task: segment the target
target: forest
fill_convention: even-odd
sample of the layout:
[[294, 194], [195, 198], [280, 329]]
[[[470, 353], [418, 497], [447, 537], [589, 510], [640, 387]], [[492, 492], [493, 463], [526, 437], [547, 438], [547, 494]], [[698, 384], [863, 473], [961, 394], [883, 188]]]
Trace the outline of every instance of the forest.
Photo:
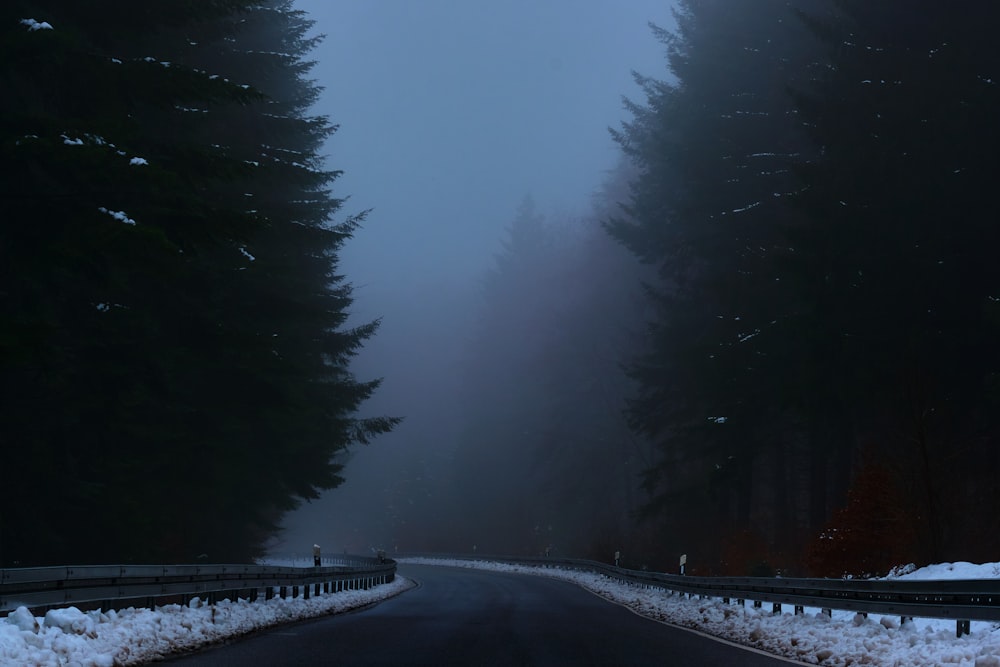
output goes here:
[[[1000, 405], [1000, 208], [992, 189], [1000, 168], [1000, 49], [990, 33], [1000, 8], [972, 2], [829, 0], [677, 0], [673, 27], [649, 26], [664, 55], [662, 71], [635, 72], [643, 97], [624, 99], [624, 121], [609, 130], [620, 156], [579, 214], [545, 211], [530, 194], [511, 204], [510, 223], [492, 265], [481, 272], [475, 314], [452, 368], [457, 395], [447, 421], [413, 437], [441, 440], [433, 458], [415, 446], [373, 505], [393, 544], [412, 550], [573, 556], [608, 561], [617, 550], [628, 567], [673, 571], [684, 553], [690, 574], [843, 576], [882, 573], [898, 564], [1000, 558], [998, 412]], [[348, 323], [354, 291], [337, 260], [367, 212], [350, 212], [320, 151], [337, 126], [314, 112], [320, 86], [311, 79], [312, 21], [289, 0], [159, 0], [141, 3], [15, 0], [0, 8], [0, 148], [5, 166], [0, 227], [0, 441], [7, 501], [0, 507], [0, 567], [16, 563], [246, 561], [266, 549], [286, 514], [351, 476], [348, 454], [412, 415], [361, 417], [380, 380], [355, 378], [351, 362], [381, 322]]]

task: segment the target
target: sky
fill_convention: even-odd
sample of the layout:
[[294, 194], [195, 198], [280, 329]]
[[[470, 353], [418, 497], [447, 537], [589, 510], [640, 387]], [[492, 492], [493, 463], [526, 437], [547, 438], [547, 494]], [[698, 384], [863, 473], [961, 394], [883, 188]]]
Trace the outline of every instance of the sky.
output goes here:
[[[997, 667], [1000, 663], [1000, 638], [992, 622], [972, 622], [970, 634], [957, 639], [954, 619], [917, 619], [900, 626], [898, 616], [861, 616], [849, 611], [834, 611], [831, 618], [808, 606], [801, 615], [793, 615], [786, 604], [781, 615], [773, 615], [769, 604], [755, 610], [748, 599], [742, 608], [716, 599], [687, 599], [658, 590], [634, 588], [593, 573], [487, 562], [412, 559], [412, 563], [481, 568], [522, 575], [538, 575], [570, 581], [647, 617], [696, 630], [704, 634], [801, 661], [832, 665], [905, 665], [923, 667], [946, 664], [961, 667]], [[358, 608], [400, 593], [410, 585], [401, 575], [394, 582], [364, 590], [291, 598], [276, 597], [255, 603], [225, 600], [211, 607], [196, 597], [189, 606], [165, 605], [154, 610], [135, 608], [106, 612], [82, 612], [74, 607], [49, 611], [44, 617], [35, 617], [22, 606], [0, 622], [0, 664], [35, 665], [73, 664], [88, 667], [147, 664], [164, 656], [188, 652], [278, 624]], [[902, 577], [910, 579], [996, 579], [1000, 564], [945, 563], [922, 568]], [[307, 567], [312, 562], [308, 556], [296, 562], [275, 563]]]
[[436, 456], [441, 444], [454, 436], [455, 416], [450, 407], [457, 388], [460, 349], [476, 305], [477, 289], [523, 196], [531, 194], [542, 212], [569, 215], [586, 210], [605, 173], [616, 165], [620, 154], [607, 129], [627, 120], [622, 96], [642, 101], [631, 72], [666, 77], [665, 54], [647, 24], [672, 25], [671, 3], [663, 0], [514, 0], [499, 2], [460, 0], [297, 0], [296, 7], [307, 12], [325, 39], [311, 55], [316, 62], [312, 75], [324, 90], [315, 110], [340, 128], [325, 148], [329, 168], [345, 171], [334, 187], [335, 196], [348, 197], [343, 214], [371, 211], [362, 228], [341, 252], [341, 269], [355, 288], [354, 323], [382, 318], [380, 333], [368, 342], [352, 367], [360, 379], [385, 378], [377, 395], [362, 408], [362, 414], [387, 414], [406, 418], [394, 432], [355, 452], [344, 473], [347, 483], [287, 517], [280, 550], [318, 543], [356, 550], [385, 545], [386, 535], [365, 533], [363, 525], [378, 523], [361, 516], [373, 494], [384, 494], [406, 461]]
[[646, 22], [667, 23], [671, 20], [667, 1], [523, 0], [488, 2], [461, 0], [298, 0], [295, 6], [308, 12], [326, 38], [315, 52], [314, 76], [325, 91], [318, 109], [341, 128], [328, 147], [330, 167], [345, 170], [337, 192], [352, 196], [348, 210], [375, 209], [365, 229], [343, 254], [345, 265], [354, 281], [371, 291], [398, 290], [401, 280], [431, 280], [478, 272], [491, 255], [502, 230], [524, 194], [532, 193], [543, 208], [579, 209], [618, 155], [606, 129], [623, 121], [621, 95], [638, 95], [630, 71], [665, 72], [662, 50], [650, 33]]

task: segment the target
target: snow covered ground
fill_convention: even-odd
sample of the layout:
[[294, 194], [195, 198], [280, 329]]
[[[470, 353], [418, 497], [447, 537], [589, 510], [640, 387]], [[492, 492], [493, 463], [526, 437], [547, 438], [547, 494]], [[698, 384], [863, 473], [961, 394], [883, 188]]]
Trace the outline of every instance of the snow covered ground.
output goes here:
[[[598, 575], [563, 570], [476, 561], [416, 558], [405, 558], [399, 562], [490, 569], [500, 571], [546, 576], [570, 581], [645, 616], [806, 663], [834, 666], [869, 665], [900, 667], [926, 667], [948, 665], [959, 667], [1000, 667], [1000, 632], [996, 623], [972, 622], [971, 635], [955, 638], [955, 620], [916, 619], [901, 626], [899, 616], [863, 616], [835, 610], [831, 618], [821, 614], [818, 608], [806, 608], [804, 615], [794, 616], [791, 611], [773, 616], [769, 605], [762, 609], [754, 609], [749, 601], [744, 608], [716, 600], [683, 599], [656, 591], [620, 585]], [[903, 579], [993, 579], [1000, 577], [1000, 563], [981, 564], [953, 563], [935, 565], [892, 577]]]
[[34, 617], [24, 606], [7, 615], [6, 622], [0, 621], [0, 665], [7, 667], [112, 667], [143, 664], [171, 654], [189, 651], [270, 626], [352, 609], [398, 594], [412, 585], [407, 579], [397, 576], [394, 582], [366, 590], [346, 591], [303, 598], [224, 602], [211, 606], [195, 598], [189, 606], [165, 605], [154, 610], [135, 608], [105, 612], [82, 612], [74, 607], [50, 611], [43, 617]]

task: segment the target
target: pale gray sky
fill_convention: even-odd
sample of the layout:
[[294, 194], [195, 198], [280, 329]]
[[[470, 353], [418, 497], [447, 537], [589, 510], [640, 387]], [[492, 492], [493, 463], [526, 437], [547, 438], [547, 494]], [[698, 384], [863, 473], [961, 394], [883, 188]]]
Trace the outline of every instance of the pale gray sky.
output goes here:
[[662, 49], [649, 33], [647, 21], [670, 24], [669, 2], [661, 0], [298, 0], [297, 6], [309, 12], [326, 38], [315, 54], [315, 76], [325, 90], [319, 109], [342, 128], [329, 146], [330, 166], [346, 171], [336, 190], [352, 197], [350, 209], [375, 208], [366, 230], [344, 251], [345, 266], [358, 284], [380, 287], [398, 279], [392, 265], [429, 273], [478, 269], [525, 192], [532, 192], [542, 208], [583, 209], [589, 193], [616, 158], [616, 149], [605, 130], [622, 119], [621, 94], [638, 95], [629, 70], [657, 73], [664, 69]]

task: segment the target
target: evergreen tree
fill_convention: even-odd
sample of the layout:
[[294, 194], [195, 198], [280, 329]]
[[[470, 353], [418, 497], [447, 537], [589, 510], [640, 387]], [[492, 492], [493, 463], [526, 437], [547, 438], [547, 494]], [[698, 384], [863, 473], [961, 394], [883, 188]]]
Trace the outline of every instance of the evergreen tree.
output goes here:
[[[633, 118], [613, 135], [639, 169], [628, 206], [608, 223], [609, 231], [641, 259], [657, 267], [660, 279], [648, 289], [655, 315], [649, 326], [649, 350], [629, 371], [640, 387], [628, 410], [634, 431], [658, 445], [658, 457], [645, 482], [653, 494], [648, 513], [668, 518], [664, 541], [673, 548], [691, 550], [692, 543], [702, 544], [701, 562], [719, 558], [722, 532], [745, 530], [755, 514], [767, 516], [770, 532], [790, 505], [787, 498], [773, 497], [762, 510], [753, 506], [752, 486], [779, 480], [755, 477], [758, 462], [769, 457], [784, 463], [796, 426], [786, 413], [781, 372], [785, 342], [780, 335], [784, 320], [795, 310], [794, 301], [774, 270], [774, 258], [783, 254], [783, 230], [793, 214], [783, 203], [798, 188], [793, 168], [811, 148], [799, 127], [788, 87], [808, 75], [807, 65], [817, 50], [810, 35], [798, 24], [789, 2], [778, 0], [737, 7], [712, 0], [680, 2], [675, 33], [653, 28], [666, 49], [672, 81], [636, 76], [646, 95], [645, 104], [628, 103]], [[770, 469], [779, 479], [786, 471], [776, 466]], [[706, 511], [717, 520], [705, 522]]]
[[332, 129], [325, 119], [303, 115], [317, 93], [302, 57], [313, 43], [304, 36], [310, 24], [286, 2], [218, 1], [192, 3], [52, 3], [43, 18], [52, 28], [34, 29], [30, 3], [13, 2], [2, 9], [5, 102], [0, 108], [0, 140], [9, 172], [2, 193], [6, 213], [0, 235], [4, 311], [13, 315], [0, 324], [3, 441], [18, 475], [13, 494], [27, 496], [47, 489], [32, 516], [4, 510], [0, 517], [3, 562], [186, 561], [206, 552], [213, 559], [246, 559], [263, 542], [281, 512], [339, 482], [335, 453], [391, 427], [393, 419], [357, 419], [353, 413], [378, 383], [355, 381], [346, 364], [376, 325], [344, 328], [351, 289], [336, 272], [337, 252], [363, 217], [328, 223], [342, 205], [327, 189], [338, 173], [323, 170], [316, 152]]
[[553, 221], [542, 217], [528, 198], [517, 209], [494, 265], [484, 279], [481, 313], [466, 353], [463, 404], [464, 425], [454, 455], [454, 472], [460, 507], [449, 527], [452, 548], [536, 554], [548, 553], [605, 558], [635, 539], [631, 516], [641, 449], [620, 418], [628, 382], [620, 372], [620, 363], [633, 342], [628, 326], [638, 321], [637, 273], [620, 248], [614, 247], [595, 221], [583, 219]]
[[483, 277], [481, 311], [462, 371], [464, 388], [463, 407], [465, 418], [454, 460], [457, 495], [462, 506], [458, 524], [462, 527], [457, 548], [468, 549], [474, 544], [491, 553], [514, 550], [523, 553], [538, 553], [542, 546], [535, 543], [534, 529], [540, 522], [531, 450], [545, 429], [544, 396], [537, 378], [538, 351], [549, 316], [554, 250], [555, 246], [550, 228], [530, 197], [525, 197], [516, 210], [492, 269]]

